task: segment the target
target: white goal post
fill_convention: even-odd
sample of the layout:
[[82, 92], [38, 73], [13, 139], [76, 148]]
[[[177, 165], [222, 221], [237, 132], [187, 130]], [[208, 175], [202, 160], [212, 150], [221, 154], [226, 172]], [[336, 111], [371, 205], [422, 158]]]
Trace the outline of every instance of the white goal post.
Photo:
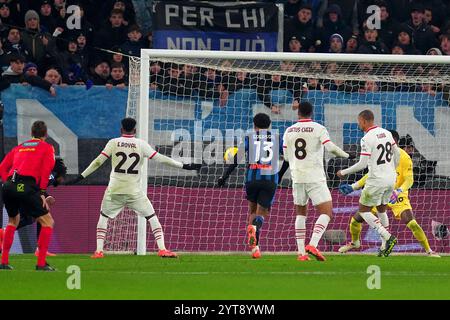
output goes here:
[[[245, 99], [253, 99], [248, 103], [253, 113], [259, 111], [267, 112], [280, 130], [295, 119], [295, 112], [291, 107], [296, 98], [312, 100], [320, 106], [319, 122], [323, 122], [336, 142], [349, 148], [357, 148], [360, 135], [355, 128], [355, 113], [362, 108], [371, 108], [382, 125], [399, 131], [400, 135], [413, 140], [416, 148], [429, 163], [429, 172], [417, 173], [418, 179], [424, 177], [425, 181], [417, 181], [411, 195], [414, 210], [433, 247], [439, 246], [441, 239], [434, 233], [438, 225], [449, 225], [450, 169], [450, 147], [444, 143], [437, 145], [450, 131], [448, 100], [450, 81], [450, 56], [333, 54], [317, 53], [300, 53], [161, 50], [142, 49], [140, 58], [130, 62], [130, 90], [128, 111], [135, 114], [138, 120], [138, 136], [154, 145], [168, 145], [161, 142], [171, 134], [155, 131], [155, 125], [177, 128], [176, 117], [170, 107], [170, 103], [181, 107], [180, 113], [186, 116], [187, 100], [202, 100], [200, 121], [209, 121], [214, 124], [207, 128], [212, 132], [215, 123], [223, 131], [235, 125], [235, 130], [246, 129], [247, 124], [240, 115], [232, 115], [232, 108], [242, 113], [242, 108], [235, 106], [244, 95], [229, 88], [237, 78], [229, 75], [243, 72], [254, 76]], [[165, 236], [174, 250], [184, 251], [241, 251], [245, 246], [244, 241], [231, 229], [247, 214], [243, 205], [242, 179], [236, 176], [223, 193], [224, 197], [235, 197], [242, 194], [240, 199], [217, 200], [222, 204], [239, 212], [230, 225], [211, 230], [212, 222], [202, 198], [214, 192], [213, 182], [222, 172], [224, 163], [214, 163], [215, 170], [206, 170], [206, 178], [179, 177], [173, 171], [160, 173], [164, 178], [157, 185], [174, 185], [182, 196], [179, 204], [180, 210], [187, 200], [189, 209], [194, 211], [178, 217], [171, 213], [156, 211], [166, 221], [181, 223], [175, 227], [163, 223], [163, 228], [170, 230]], [[278, 237], [292, 236], [293, 225], [288, 215], [292, 215], [288, 173], [283, 182], [283, 187], [286, 191], [279, 199], [273, 209], [275, 216], [268, 221], [266, 246], [272, 251], [295, 251], [295, 244], [277, 247]], [[330, 185], [336, 197], [336, 223], [330, 225], [330, 232], [325, 238], [329, 243], [324, 250], [336, 251], [336, 246], [343, 241], [342, 237], [348, 237], [348, 220], [355, 205], [356, 197], [345, 197], [336, 192], [336, 181], [330, 178]], [[168, 69], [175, 68], [181, 73], [184, 65], [194, 66], [199, 74], [192, 87], [180, 94], [164, 85], [170, 76]], [[273, 95], [265, 100], [271, 89], [261, 90], [264, 83], [260, 79], [281, 76], [282, 80], [290, 82], [301, 81], [301, 86], [282, 87], [290, 95], [286, 100], [281, 89], [276, 102]], [[209, 81], [202, 73], [212, 69], [222, 81], [226, 81], [216, 95], [206, 93], [198, 94], [196, 86], [204, 86], [203, 81]], [[404, 243], [403, 252], [421, 251], [407, 229], [390, 215], [391, 222], [400, 233], [400, 241]], [[136, 253], [143, 254], [148, 250], [146, 219], [138, 219]], [[157, 114], [167, 111], [167, 123], [160, 124], [151, 113], [155, 112], [155, 101], [159, 102]], [[165, 154], [169, 156], [177, 156], [175, 145], [185, 143], [172, 135], [172, 145]], [[376, 240], [368, 230], [363, 236], [366, 243], [373, 243], [366, 251], [373, 250]], [[207, 228], [210, 239], [204, 238], [188, 228]], [[170, 198], [163, 194], [167, 189], [152, 188], [153, 192], [162, 192], [154, 196], [163, 202]], [[162, 71], [152, 80], [150, 70], [153, 63], [158, 64]], [[329, 176], [337, 161], [332, 166], [328, 154], [326, 159]], [[210, 240], [216, 240], [223, 242], [215, 247], [207, 245]], [[133, 66], [139, 69], [139, 82], [135, 72], [131, 70]], [[142, 187], [147, 191], [149, 181], [142, 181]], [[187, 243], [189, 239], [194, 239], [198, 246]], [[276, 108], [271, 110], [267, 103], [277, 104]], [[204, 90], [214, 90], [218, 87], [205, 86]], [[151, 80], [158, 82], [151, 90]], [[158, 171], [150, 175], [157, 180]], [[160, 103], [163, 98], [173, 102]], [[194, 219], [194, 223], [186, 223], [187, 219]], [[237, 193], [232, 192], [233, 187], [239, 189]], [[210, 166], [211, 160], [203, 160]], [[217, 213], [219, 208], [209, 209]], [[201, 188], [209, 189], [202, 194]], [[222, 155], [226, 147], [221, 146]], [[301, 91], [297, 97], [295, 90]], [[156, 95], [149, 91], [159, 91]]]

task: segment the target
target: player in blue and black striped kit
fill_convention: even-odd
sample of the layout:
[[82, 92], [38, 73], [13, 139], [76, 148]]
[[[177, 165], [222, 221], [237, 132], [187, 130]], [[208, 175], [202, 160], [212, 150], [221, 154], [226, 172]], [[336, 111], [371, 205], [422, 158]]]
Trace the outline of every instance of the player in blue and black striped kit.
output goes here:
[[[253, 117], [254, 129], [246, 134], [243, 145], [239, 149], [245, 149], [245, 158], [246, 168], [245, 181], [246, 197], [249, 203], [249, 212], [247, 232], [248, 236], [248, 243], [252, 251], [252, 258], [260, 258], [261, 254], [259, 246], [260, 233], [264, 220], [270, 212], [270, 208], [273, 203], [277, 186], [288, 167], [288, 162], [284, 161], [280, 171], [279, 166], [280, 156], [283, 154], [281, 136], [277, 133], [268, 130], [271, 123], [270, 117], [262, 112]], [[239, 152], [234, 158], [232, 163], [226, 170], [223, 176], [219, 178], [217, 185], [220, 187], [224, 185], [226, 180], [233, 171], [238, 165]]]

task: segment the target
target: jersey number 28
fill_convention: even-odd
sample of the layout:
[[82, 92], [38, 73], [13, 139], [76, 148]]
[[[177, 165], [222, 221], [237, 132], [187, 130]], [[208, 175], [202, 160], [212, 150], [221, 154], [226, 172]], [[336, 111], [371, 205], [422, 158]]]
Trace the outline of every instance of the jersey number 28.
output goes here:
[[[115, 154], [118, 158], [122, 158], [114, 169], [114, 172], [120, 173], [133, 174], [137, 174], [140, 172], [137, 170], [135, 170], [135, 168], [139, 162], [140, 158], [139, 154], [135, 153], [132, 153], [128, 155], [126, 153], [122, 152], [118, 152]], [[127, 160], [129, 158], [135, 158], [134, 162], [130, 165], [128, 169], [122, 169], [122, 167]]]
[[389, 142], [388, 141], [385, 145], [381, 144], [378, 145], [377, 148], [379, 151], [381, 148], [381, 152], [379, 157], [377, 161], [377, 165], [381, 165], [386, 163], [387, 162], [391, 162], [393, 153], [392, 150], [392, 144]]

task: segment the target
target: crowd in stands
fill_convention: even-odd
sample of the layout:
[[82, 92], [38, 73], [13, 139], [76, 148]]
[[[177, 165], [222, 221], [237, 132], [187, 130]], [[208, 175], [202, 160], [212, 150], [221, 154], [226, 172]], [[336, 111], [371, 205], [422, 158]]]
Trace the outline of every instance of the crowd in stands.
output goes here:
[[[40, 87], [55, 96], [55, 86], [74, 85], [85, 85], [89, 88], [93, 85], [103, 85], [109, 87], [127, 87], [128, 61], [121, 53], [138, 57], [142, 48], [151, 48], [151, 33], [144, 35], [136, 21], [136, 15], [131, 0], [0, 0], [0, 65], [1, 71], [0, 90], [7, 88], [12, 83], [20, 83]], [[77, 5], [80, 9], [80, 26], [71, 28], [74, 23], [74, 12], [65, 12], [72, 5]], [[98, 48], [114, 51], [118, 54], [109, 53]]]
[[[131, 0], [0, 0], [0, 66], [2, 73], [0, 80], [0, 91], [6, 88], [12, 83], [21, 83], [39, 87], [56, 96], [55, 86], [71, 85], [100, 86], [125, 88], [128, 84], [128, 58], [123, 55], [139, 56], [141, 48], [152, 48], [152, 32], [142, 32]], [[450, 0], [277, 0], [284, 3], [284, 52], [326, 52], [333, 53], [450, 55]], [[280, 110], [271, 100], [270, 91], [276, 89], [292, 91], [295, 105], [304, 90], [335, 90], [347, 92], [371, 92], [383, 89], [393, 91], [415, 90], [434, 94], [445, 86], [427, 85], [415, 87], [392, 83], [385, 85], [372, 81], [348, 82], [337, 79], [321, 80], [282, 75], [255, 75], [244, 72], [228, 72], [207, 68], [198, 68], [190, 65], [162, 64], [155, 62], [150, 66], [151, 87], [172, 95], [183, 96], [197, 95], [202, 98], [218, 100], [220, 105], [225, 105], [230, 94], [240, 89], [253, 88], [257, 90], [258, 96], [275, 114]], [[81, 28], [69, 29], [71, 16], [65, 9], [74, 4], [81, 8]], [[380, 29], [374, 29], [369, 26], [371, 13], [366, 13], [369, 5], [377, 5], [380, 10]], [[334, 63], [310, 65], [318, 71], [333, 74], [340, 66]], [[368, 64], [359, 66], [361, 72], [371, 73], [373, 65]], [[399, 67], [391, 72], [401, 76], [406, 71]], [[294, 68], [288, 63], [280, 68]], [[427, 70], [427, 76], [437, 70]], [[99, 47], [116, 53], [101, 51]]]

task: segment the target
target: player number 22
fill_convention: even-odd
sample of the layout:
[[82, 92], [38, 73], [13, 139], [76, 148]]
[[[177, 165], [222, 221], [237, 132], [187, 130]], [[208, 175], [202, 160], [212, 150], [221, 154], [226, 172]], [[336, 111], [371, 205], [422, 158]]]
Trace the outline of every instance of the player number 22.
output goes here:
[[[114, 170], [114, 172], [120, 173], [135, 174], [139, 174], [138, 170], [135, 170], [135, 168], [139, 162], [140, 158], [139, 154], [135, 153], [132, 153], [128, 155], [126, 153], [122, 152], [118, 152], [115, 154], [118, 158], [122, 158], [121, 159], [117, 165]], [[131, 164], [127, 170], [121, 168], [124, 165], [128, 158], [133, 158], [135, 159], [133, 163]]]

